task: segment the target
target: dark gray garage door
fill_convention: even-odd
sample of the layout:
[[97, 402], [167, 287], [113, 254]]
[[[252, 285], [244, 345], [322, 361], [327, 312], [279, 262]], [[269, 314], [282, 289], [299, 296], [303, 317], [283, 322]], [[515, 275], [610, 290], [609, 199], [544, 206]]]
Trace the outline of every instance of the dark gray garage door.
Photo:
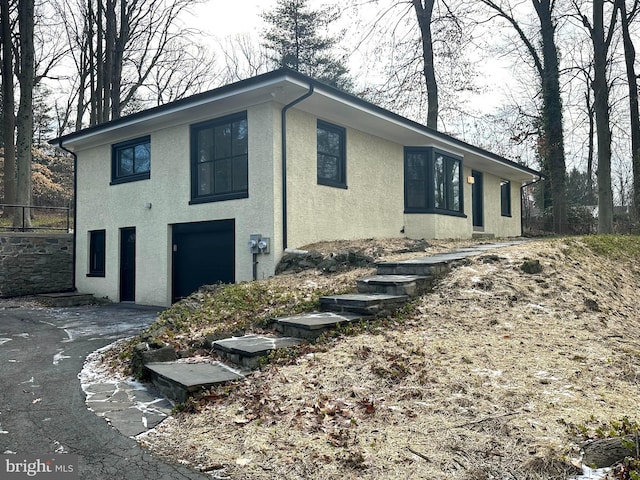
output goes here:
[[189, 295], [203, 285], [235, 282], [235, 220], [225, 220], [179, 224], [173, 224], [173, 261], [172, 296], [174, 302]]

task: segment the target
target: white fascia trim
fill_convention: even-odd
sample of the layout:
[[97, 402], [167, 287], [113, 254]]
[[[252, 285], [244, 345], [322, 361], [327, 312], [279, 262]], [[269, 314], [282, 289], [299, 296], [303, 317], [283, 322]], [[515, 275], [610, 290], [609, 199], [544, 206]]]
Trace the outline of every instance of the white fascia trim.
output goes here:
[[[204, 98], [198, 101], [190, 102], [171, 108], [164, 109], [160, 112], [147, 115], [143, 115], [133, 120], [120, 122], [116, 125], [108, 126], [102, 129], [82, 135], [78, 136], [67, 142], [65, 142], [65, 146], [69, 146], [75, 143], [86, 141], [92, 137], [115, 131], [155, 119], [157, 119], [181, 112], [196, 107], [246, 93], [261, 88], [268, 87], [275, 84], [282, 83], [283, 78], [275, 78], [256, 85], [249, 86], [236, 90], [234, 89], [224, 93], [211, 97]], [[61, 141], [56, 144], [60, 146]], [[287, 80], [292, 81], [288, 77]]]
[[320, 93], [324, 96], [331, 99], [348, 105], [351, 107], [391, 123], [402, 128], [404, 128], [418, 134], [426, 139], [438, 141], [445, 145], [467, 153], [480, 156], [492, 162], [502, 166], [530, 174], [528, 171], [518, 168], [518, 166], [505, 163], [484, 154], [480, 151], [471, 148], [463, 143], [458, 143], [451, 140], [446, 136], [433, 135], [409, 123], [404, 122], [399, 119], [388, 116], [383, 113], [378, 111], [337, 96], [328, 91], [322, 89], [322, 87], [317, 87], [315, 90], [316, 93]]

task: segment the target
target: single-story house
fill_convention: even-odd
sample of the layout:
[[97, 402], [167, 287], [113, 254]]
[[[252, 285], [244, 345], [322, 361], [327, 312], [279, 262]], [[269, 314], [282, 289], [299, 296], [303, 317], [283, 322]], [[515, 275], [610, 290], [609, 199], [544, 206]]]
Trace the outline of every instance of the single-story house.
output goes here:
[[116, 301], [165, 306], [205, 284], [242, 281], [271, 276], [284, 252], [318, 241], [380, 237], [441, 238], [469, 238], [480, 232], [501, 237], [521, 236], [521, 185], [539, 179], [541, 173], [424, 126], [289, 69], [281, 69], [59, 137], [50, 142], [73, 154], [76, 162], [75, 261], [75, 283], [78, 290]]

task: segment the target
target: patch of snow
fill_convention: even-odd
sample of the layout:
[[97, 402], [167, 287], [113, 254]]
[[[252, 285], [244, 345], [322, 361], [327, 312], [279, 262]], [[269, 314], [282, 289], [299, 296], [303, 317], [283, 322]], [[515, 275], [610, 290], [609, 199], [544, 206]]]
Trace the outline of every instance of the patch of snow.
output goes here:
[[473, 369], [472, 372], [482, 375], [495, 378], [495, 377], [499, 377], [502, 376], [503, 372], [502, 370], [493, 370], [487, 369], [481, 368], [483, 369]]
[[56, 445], [55, 453], [68, 453], [68, 451], [60, 442], [56, 441], [54, 441], [54, 445]]
[[533, 309], [539, 310], [542, 311], [547, 312], [548, 310], [545, 306], [538, 304], [528, 304], [527, 306]]
[[583, 473], [582, 475], [574, 476], [569, 480], [597, 480], [604, 479], [606, 474], [612, 469], [608, 468], [593, 469], [585, 465], [582, 465]]
[[538, 378], [546, 380], [553, 381], [559, 380], [559, 379], [555, 377], [548, 372], [544, 371], [539, 371], [534, 375]]
[[64, 351], [65, 350], [63, 350], [53, 356], [53, 365], [57, 366], [60, 362], [60, 361], [64, 359], [71, 358], [70, 356], [63, 355]]
[[20, 333], [22, 334], [17, 334], [13, 335], [14, 337], [29, 338], [29, 333]]
[[0, 345], [1, 345], [8, 342], [12, 340], [11, 338], [0, 338]]

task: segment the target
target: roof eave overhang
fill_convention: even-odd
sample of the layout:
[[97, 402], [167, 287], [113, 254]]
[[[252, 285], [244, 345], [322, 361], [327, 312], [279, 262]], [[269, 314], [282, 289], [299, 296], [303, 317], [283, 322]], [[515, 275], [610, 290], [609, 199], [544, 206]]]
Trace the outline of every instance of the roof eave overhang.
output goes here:
[[189, 124], [245, 109], [249, 106], [271, 101], [284, 105], [301, 96], [314, 86], [314, 94], [294, 107], [328, 121], [350, 127], [404, 146], [432, 146], [463, 156], [465, 165], [512, 180], [526, 182], [541, 178], [541, 173], [432, 129], [372, 104], [358, 97], [348, 94], [291, 70], [281, 69], [187, 98], [63, 136], [49, 142], [75, 152], [83, 149], [145, 135], [152, 131], [180, 124]]

